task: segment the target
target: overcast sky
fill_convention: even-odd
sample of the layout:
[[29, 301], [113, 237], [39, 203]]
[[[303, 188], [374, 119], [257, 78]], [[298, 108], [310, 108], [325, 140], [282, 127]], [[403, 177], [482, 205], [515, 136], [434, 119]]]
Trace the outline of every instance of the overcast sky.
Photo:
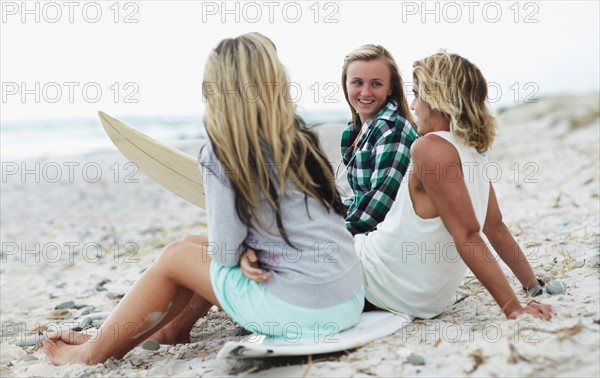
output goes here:
[[145, 115], [198, 114], [203, 108], [201, 93], [202, 73], [207, 54], [221, 39], [252, 31], [262, 32], [274, 41], [293, 82], [293, 100], [305, 110], [346, 110], [339, 79], [344, 55], [364, 43], [382, 44], [392, 52], [398, 62], [405, 81], [410, 82], [412, 62], [443, 48], [461, 54], [478, 65], [490, 83], [490, 95], [494, 107], [520, 103], [548, 94], [599, 91], [599, 1], [498, 1], [494, 2], [392, 1], [201, 2], [197, 1], [114, 1], [49, 1], [1, 1], [0, 68], [2, 87], [1, 120], [94, 116], [98, 108], [115, 115]]

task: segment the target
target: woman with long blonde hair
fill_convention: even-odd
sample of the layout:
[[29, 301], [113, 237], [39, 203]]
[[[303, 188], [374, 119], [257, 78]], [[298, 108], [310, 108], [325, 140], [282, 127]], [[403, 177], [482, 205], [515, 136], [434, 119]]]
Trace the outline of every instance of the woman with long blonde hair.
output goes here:
[[[202, 149], [199, 157], [206, 191], [208, 239], [195, 236], [168, 245], [155, 262], [142, 275], [93, 337], [73, 332], [54, 335], [44, 342], [44, 351], [56, 365], [74, 362], [96, 364], [112, 357], [120, 358], [135, 346], [173, 321], [193, 303], [197, 313], [205, 314], [212, 305], [219, 306], [243, 327], [258, 333], [294, 342], [301, 338], [319, 338], [349, 328], [358, 322], [364, 301], [360, 264], [354, 250], [353, 241], [344, 224], [344, 209], [332, 178], [333, 173], [316, 137], [296, 114], [287, 92], [288, 80], [273, 43], [261, 34], [252, 33], [221, 41], [208, 57], [202, 90], [207, 102], [205, 121], [210, 142]], [[241, 255], [248, 247], [256, 251], [261, 266], [269, 271], [270, 280], [257, 283], [245, 277], [239, 267]]]

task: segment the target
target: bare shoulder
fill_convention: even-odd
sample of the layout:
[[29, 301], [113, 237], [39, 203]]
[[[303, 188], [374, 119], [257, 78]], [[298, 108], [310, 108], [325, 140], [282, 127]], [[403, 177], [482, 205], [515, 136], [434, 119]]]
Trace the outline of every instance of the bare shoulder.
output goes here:
[[452, 144], [441, 137], [433, 134], [427, 134], [417, 139], [411, 146], [411, 157], [414, 163], [419, 163], [417, 162], [427, 163], [440, 162], [438, 163], [456, 161], [459, 157], [458, 153]]

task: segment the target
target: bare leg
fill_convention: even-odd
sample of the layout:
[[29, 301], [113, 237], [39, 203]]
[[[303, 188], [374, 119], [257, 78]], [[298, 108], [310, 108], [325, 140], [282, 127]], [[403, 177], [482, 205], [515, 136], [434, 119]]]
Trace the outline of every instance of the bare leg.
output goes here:
[[211, 304], [218, 304], [210, 282], [210, 258], [204, 246], [186, 242], [175, 242], [166, 247], [155, 263], [146, 270], [100, 328], [97, 335], [80, 345], [70, 345], [60, 340], [45, 340], [43, 344], [45, 352], [54, 364], [65, 364], [71, 362], [91, 364], [103, 362], [112, 357], [121, 357], [143, 340], [174, 319], [188, 304], [194, 292], [198, 294], [201, 303], [209, 308]]
[[[171, 345], [189, 343], [191, 331], [196, 322], [208, 312], [213, 305], [209, 303], [195, 293], [188, 304], [173, 320], [149, 337], [161, 344], [169, 344]], [[92, 335], [74, 331], [60, 330], [60, 331], [49, 334], [48, 338], [54, 341], [61, 340], [68, 344], [76, 345], [81, 344], [88, 340]], [[207, 237], [198, 235], [185, 236], [181, 241], [183, 242], [196, 244], [200, 246], [204, 245], [208, 243]]]
[[[191, 299], [186, 307], [173, 320], [153, 334], [149, 338], [156, 340], [159, 344], [169, 344], [173, 345], [186, 343], [190, 343], [190, 332], [197, 321], [206, 314], [212, 305], [206, 305], [206, 301], [201, 297], [196, 294]], [[202, 246], [209, 242], [205, 236], [191, 235], [182, 239], [182, 242], [193, 243]]]
[[210, 302], [207, 306], [203, 298], [197, 295], [194, 295], [183, 310], [170, 322], [148, 338], [155, 340], [161, 344], [167, 344], [171, 345], [189, 343], [191, 342], [191, 338], [190, 333], [197, 321], [207, 313], [213, 305]]

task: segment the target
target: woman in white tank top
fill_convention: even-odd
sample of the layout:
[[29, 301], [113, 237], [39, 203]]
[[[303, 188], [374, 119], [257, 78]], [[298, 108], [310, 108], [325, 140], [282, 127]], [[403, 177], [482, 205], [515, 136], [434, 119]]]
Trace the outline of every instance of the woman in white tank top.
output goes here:
[[[538, 281], [523, 253], [503, 222], [494, 191], [483, 170], [488, 160], [483, 153], [492, 145], [497, 123], [486, 106], [487, 84], [478, 68], [467, 60], [457, 55], [440, 52], [415, 63], [413, 73], [415, 98], [411, 106], [417, 117], [418, 133], [423, 136], [412, 145], [409, 172], [404, 179], [393, 206], [384, 221], [372, 233], [355, 237], [355, 246], [363, 264], [363, 273], [367, 300], [377, 307], [414, 317], [431, 318], [441, 313], [450, 303], [468, 267], [491, 294], [507, 317], [513, 319], [524, 312], [542, 318], [551, 318], [552, 306], [533, 302], [525, 306], [521, 305], [488, 247], [492, 246], [525, 288], [536, 294], [539, 290]], [[489, 245], [483, 240], [482, 233], [489, 239]]]

